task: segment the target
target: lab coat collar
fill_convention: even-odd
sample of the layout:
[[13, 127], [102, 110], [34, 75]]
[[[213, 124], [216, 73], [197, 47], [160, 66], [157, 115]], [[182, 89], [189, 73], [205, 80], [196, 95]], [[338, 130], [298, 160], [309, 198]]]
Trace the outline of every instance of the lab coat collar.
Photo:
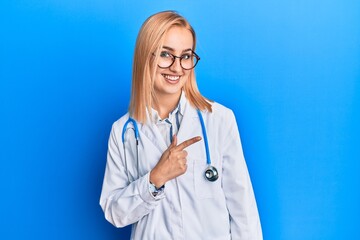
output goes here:
[[185, 94], [183, 90], [180, 98], [178, 106], [180, 108], [178, 109], [181, 115], [184, 116], [184, 111], [187, 100]]
[[[179, 143], [196, 136], [202, 136], [201, 128], [199, 124], [199, 119], [197, 114], [197, 110], [193, 107], [191, 105], [186, 98], [185, 94], [183, 91], [179, 101], [179, 111], [183, 116], [177, 136]], [[145, 124], [141, 124], [140, 130], [154, 145], [162, 154], [168, 148], [160, 132], [155, 124], [152, 120], [148, 110], [147, 111], [147, 121]]]
[[[182, 91], [178, 104], [169, 114], [170, 115], [166, 118], [170, 118], [170, 116], [179, 112], [182, 117], [184, 114], [184, 110], [185, 106], [187, 99], [186, 101], [185, 93]], [[160, 121], [165, 119], [161, 119], [158, 113], [155, 109], [151, 108], [151, 119], [153, 123], [156, 123]]]

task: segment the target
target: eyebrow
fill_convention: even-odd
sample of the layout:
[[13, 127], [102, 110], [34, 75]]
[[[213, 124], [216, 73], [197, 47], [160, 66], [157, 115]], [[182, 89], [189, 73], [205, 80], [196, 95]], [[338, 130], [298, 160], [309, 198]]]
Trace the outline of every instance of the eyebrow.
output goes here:
[[[173, 52], [175, 52], [175, 49], [172, 48], [167, 46], [163, 46], [163, 48]], [[181, 52], [193, 51], [191, 50], [193, 49], [189, 48], [184, 50]]]

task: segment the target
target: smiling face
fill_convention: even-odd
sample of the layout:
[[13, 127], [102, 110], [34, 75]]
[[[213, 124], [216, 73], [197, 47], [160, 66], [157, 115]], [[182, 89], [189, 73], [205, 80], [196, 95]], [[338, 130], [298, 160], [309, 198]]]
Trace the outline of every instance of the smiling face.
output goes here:
[[[171, 100], [176, 99], [178, 100], [181, 94], [182, 89], [184, 85], [189, 78], [190, 74], [192, 70], [185, 70], [181, 67], [180, 62], [180, 58], [176, 58], [175, 62], [171, 66], [167, 68], [161, 68], [157, 66], [156, 74], [154, 84], [155, 95], [159, 101]], [[180, 57], [184, 57], [192, 53], [191, 51], [193, 47], [193, 37], [190, 31], [183, 27], [174, 26], [168, 30], [164, 38], [163, 46], [159, 53], [159, 61], [165, 58], [170, 56], [170, 54]]]

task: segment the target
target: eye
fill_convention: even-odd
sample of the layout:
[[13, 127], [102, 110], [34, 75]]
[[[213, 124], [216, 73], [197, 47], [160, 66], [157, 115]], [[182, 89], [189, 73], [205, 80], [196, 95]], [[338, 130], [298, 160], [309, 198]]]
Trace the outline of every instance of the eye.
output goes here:
[[181, 57], [181, 59], [187, 60], [191, 59], [192, 55], [193, 54], [188, 54], [190, 53], [186, 54], [183, 54]]
[[163, 51], [160, 53], [160, 57], [165, 58], [171, 58], [172, 56], [169, 52], [165, 51]]

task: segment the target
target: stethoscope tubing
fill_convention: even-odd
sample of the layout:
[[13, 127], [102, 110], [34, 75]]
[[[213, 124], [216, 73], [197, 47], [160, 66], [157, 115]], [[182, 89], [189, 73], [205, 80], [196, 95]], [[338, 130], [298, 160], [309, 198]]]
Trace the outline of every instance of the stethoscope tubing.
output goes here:
[[133, 127], [134, 128], [130, 128], [133, 129], [135, 135], [136, 145], [136, 155], [137, 163], [136, 161], [137, 167], [137, 178], [139, 178], [139, 146], [138, 148], [139, 143], [139, 139], [140, 137], [137, 124], [135, 120], [133, 118], [129, 117], [129, 118], [124, 125], [122, 133], [122, 138], [124, 153], [125, 166], [125, 170], [127, 174], [128, 181], [130, 184], [130, 178], [127, 163], [126, 153], [125, 142], [125, 135], [128, 129], [127, 127], [129, 123], [132, 123]]
[[135, 138], [138, 143], [139, 138], [139, 134], [138, 127], [136, 121], [132, 118], [130, 116], [124, 125], [122, 133], [122, 141], [124, 144], [125, 140], [125, 135], [127, 126], [130, 122], [134, 126]]
[[205, 128], [206, 130], [203, 118], [201, 113], [200, 110], [197, 110], [198, 115], [199, 117], [202, 130], [203, 138], [204, 138], [204, 142], [206, 154], [207, 163], [210, 167], [211, 163], [210, 154], [209, 150], [207, 134]]

